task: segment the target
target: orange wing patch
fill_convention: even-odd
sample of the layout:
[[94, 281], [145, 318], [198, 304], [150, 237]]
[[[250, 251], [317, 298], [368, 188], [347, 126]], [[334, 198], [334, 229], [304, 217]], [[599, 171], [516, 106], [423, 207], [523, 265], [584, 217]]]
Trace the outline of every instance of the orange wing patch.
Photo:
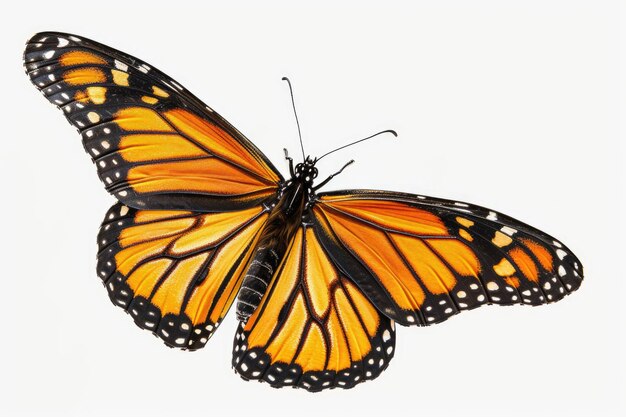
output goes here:
[[332, 264], [312, 229], [301, 228], [294, 237], [259, 306], [236, 336], [233, 361], [236, 370], [244, 379], [261, 379], [275, 386], [299, 386], [314, 392], [329, 387], [349, 388], [364, 380], [375, 378], [387, 365], [393, 355], [394, 343], [394, 328], [389, 319], [381, 315], [353, 283], [340, 273]]
[[93, 67], [87, 67], [68, 71], [63, 74], [63, 80], [68, 84], [72, 86], [92, 84], [104, 83], [107, 79], [106, 75], [101, 69]]
[[[353, 194], [349, 192], [339, 192], [320, 196], [313, 210], [324, 248], [333, 253], [335, 261], [361, 287], [379, 311], [403, 324], [428, 324], [440, 322], [461, 311], [489, 303], [506, 305], [520, 303], [536, 305], [560, 299], [570, 290], [577, 288], [581, 280], [579, 263], [561, 244], [542, 233], [493, 211], [464, 204], [431, 198], [372, 191], [358, 191]], [[556, 267], [557, 258], [567, 260]]]
[[195, 138], [201, 145], [210, 150], [213, 154], [234, 162], [239, 166], [257, 175], [262, 178], [267, 178], [270, 182], [275, 183], [279, 182], [279, 177], [268, 167], [262, 164], [247, 150], [243, 147], [221, 128], [183, 109], [175, 109], [164, 113], [164, 115], [177, 129], [188, 137]]
[[28, 43], [25, 53], [25, 65], [31, 80], [50, 102], [59, 107], [70, 122], [81, 131], [84, 147], [94, 160], [100, 177], [109, 192], [127, 206], [140, 209], [218, 211], [233, 211], [261, 205], [274, 197], [283, 179], [278, 172], [252, 143], [220, 116], [165, 74], [135, 58], [89, 40], [57, 34], [38, 34]]
[[99, 236], [100, 252], [98, 258], [98, 269], [113, 302], [128, 311], [140, 327], [152, 331], [170, 346], [188, 349], [197, 349], [203, 347], [228, 310], [242, 282], [245, 268], [255, 248], [268, 216], [260, 207], [236, 212], [207, 214], [173, 211], [139, 211], [117, 204], [109, 210]]
[[[444, 314], [451, 315], [458, 311], [453, 298], [449, 295], [456, 286], [460, 277], [472, 278], [478, 286], [481, 266], [479, 260], [466, 243], [450, 235], [442, 220], [433, 214], [422, 210], [412, 213], [409, 207], [401, 203], [382, 201], [369, 201], [359, 208], [356, 202], [350, 201], [352, 208], [347, 210], [345, 201], [331, 203], [325, 201], [314, 209], [319, 222], [369, 270], [382, 285], [397, 307], [404, 312], [402, 319], [411, 323], [419, 323], [433, 316], [426, 314], [426, 310], [430, 311], [434, 308], [431, 303], [426, 304], [432, 294], [441, 296], [436, 305], [448, 304], [443, 310]], [[461, 223], [469, 227], [469, 221], [461, 218]], [[378, 208], [382, 209], [383, 215], [378, 215]], [[407, 218], [413, 222], [408, 226]], [[401, 219], [396, 224], [393, 219]]]
[[63, 54], [59, 57], [59, 62], [62, 66], [67, 67], [79, 65], [84, 64], [89, 64], [106, 65], [107, 61], [101, 57], [96, 54], [78, 50], [70, 51]]

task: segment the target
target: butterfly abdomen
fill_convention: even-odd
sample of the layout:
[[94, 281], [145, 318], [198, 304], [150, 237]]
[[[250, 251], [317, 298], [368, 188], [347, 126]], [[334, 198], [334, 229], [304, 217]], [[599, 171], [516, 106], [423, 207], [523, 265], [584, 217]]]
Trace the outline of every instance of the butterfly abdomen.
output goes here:
[[280, 260], [279, 255], [273, 247], [263, 247], [258, 249], [244, 278], [244, 280], [238, 296], [237, 311], [237, 318], [241, 321], [247, 321], [259, 304], [263, 295], [267, 288]]
[[283, 196], [274, 207], [272, 211], [257, 250], [249, 266], [238, 295], [237, 310], [237, 318], [245, 323], [258, 306], [277, 268], [287, 249], [287, 243], [291, 240], [301, 221], [304, 202], [299, 187], [289, 187]]

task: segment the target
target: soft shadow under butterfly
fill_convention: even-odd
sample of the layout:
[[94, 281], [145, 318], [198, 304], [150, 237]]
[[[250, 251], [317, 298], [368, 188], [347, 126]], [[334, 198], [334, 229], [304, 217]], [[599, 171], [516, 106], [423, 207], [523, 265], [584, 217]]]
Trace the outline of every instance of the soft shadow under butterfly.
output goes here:
[[327, 388], [347, 388], [376, 377], [388, 366], [395, 349], [394, 321], [405, 326], [423, 326], [441, 322], [456, 314], [486, 304], [543, 304], [558, 301], [581, 285], [582, 263], [563, 244], [543, 232], [493, 210], [461, 202], [393, 192], [358, 190], [317, 193], [334, 175], [315, 185], [318, 158], [307, 157], [295, 166], [288, 156], [290, 176], [286, 181], [266, 157], [234, 127], [167, 75], [131, 56], [91, 40], [64, 33], [45, 32], [34, 35], [25, 48], [24, 64], [31, 81], [77, 128], [107, 190], [119, 200], [107, 213], [100, 230], [97, 272], [105, 284], [112, 302], [127, 311], [139, 327], [152, 331], [169, 346], [189, 350], [202, 349], [220, 323], [236, 297], [239, 326], [235, 336], [232, 366], [245, 379], [263, 380], [275, 387], [292, 386], [317, 391]]

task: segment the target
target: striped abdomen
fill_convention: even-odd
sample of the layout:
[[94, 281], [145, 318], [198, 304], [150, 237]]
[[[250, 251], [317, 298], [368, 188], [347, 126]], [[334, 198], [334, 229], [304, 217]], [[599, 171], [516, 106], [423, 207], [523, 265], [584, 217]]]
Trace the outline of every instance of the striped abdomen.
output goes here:
[[244, 278], [244, 280], [238, 296], [237, 309], [237, 318], [245, 323], [257, 307], [270, 282], [274, 272], [278, 266], [281, 257], [273, 247], [260, 247], [257, 251]]
[[304, 206], [304, 200], [301, 186], [296, 185], [287, 189], [282, 197], [274, 207], [271, 213], [255, 254], [250, 264], [238, 295], [237, 309], [237, 318], [245, 323], [260, 303], [262, 297], [271, 281], [272, 277], [287, 249], [287, 245], [300, 225]]

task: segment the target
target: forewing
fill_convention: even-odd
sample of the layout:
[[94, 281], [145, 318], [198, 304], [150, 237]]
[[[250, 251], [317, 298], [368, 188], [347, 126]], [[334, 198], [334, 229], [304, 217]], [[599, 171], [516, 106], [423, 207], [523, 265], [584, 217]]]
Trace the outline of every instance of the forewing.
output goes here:
[[352, 279], [380, 311], [404, 325], [426, 325], [440, 322], [461, 311], [487, 304], [523, 304], [538, 305], [559, 300], [580, 286], [583, 276], [582, 264], [567, 247], [547, 234], [503, 214], [470, 204], [407, 194], [374, 191], [357, 190], [321, 194], [313, 209], [313, 222], [323, 245], [335, 264]]
[[107, 213], [99, 233], [98, 273], [105, 284], [112, 302], [128, 312], [139, 327], [152, 331], [169, 346], [193, 350], [202, 348], [220, 323], [233, 301], [241, 285], [244, 273], [267, 219], [267, 212], [259, 208], [223, 213], [202, 213], [181, 211], [139, 210], [117, 203]]
[[91, 40], [64, 33], [47, 32], [34, 35], [27, 43], [24, 55], [24, 65], [31, 80], [49, 101], [61, 109], [68, 120], [81, 133], [85, 149], [92, 158], [106, 189], [126, 205], [141, 209], [174, 209], [204, 211], [222, 211], [240, 209], [257, 205], [273, 197], [282, 178], [278, 172], [256, 147], [224, 119], [168, 76], [151, 66], [129, 55]]
[[393, 321], [379, 313], [355, 285], [334, 266], [319, 241], [313, 229], [302, 226], [294, 236], [284, 257], [258, 307], [246, 323], [241, 323], [234, 342], [233, 367], [243, 378], [265, 381], [275, 387], [292, 386], [305, 388], [310, 391], [317, 391], [328, 388], [349, 388], [360, 382], [375, 378], [386, 368], [394, 353], [395, 334]]

